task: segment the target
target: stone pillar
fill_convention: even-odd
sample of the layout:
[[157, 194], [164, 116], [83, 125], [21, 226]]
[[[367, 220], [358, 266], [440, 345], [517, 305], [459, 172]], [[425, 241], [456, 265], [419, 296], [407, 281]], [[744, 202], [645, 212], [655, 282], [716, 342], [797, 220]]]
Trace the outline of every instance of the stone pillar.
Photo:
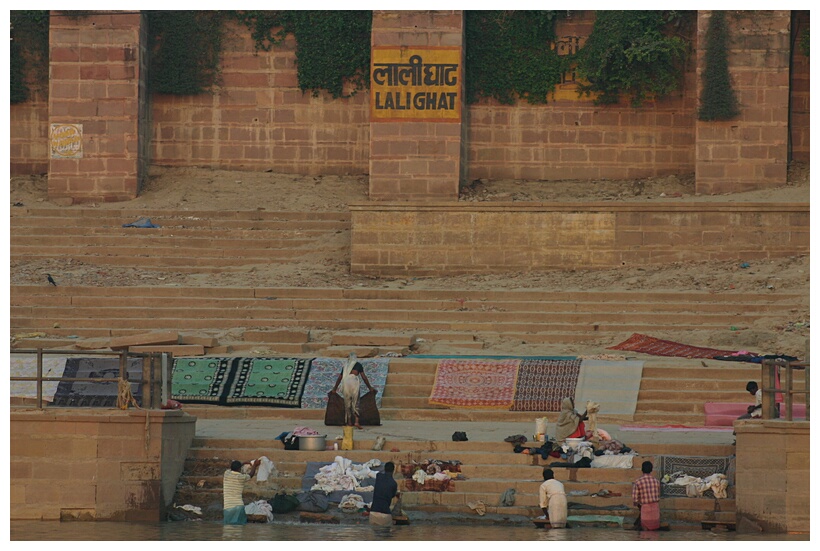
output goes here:
[[87, 16], [71, 16], [69, 12], [52, 11], [50, 42], [49, 126], [50, 132], [48, 194], [50, 199], [64, 199], [68, 202], [117, 201], [133, 199], [138, 193], [146, 159], [141, 159], [140, 134], [147, 132], [147, 110], [145, 106], [144, 17], [139, 13], [109, 11]]
[[791, 86], [791, 117], [790, 128], [792, 160], [806, 163], [810, 162], [810, 70], [809, 57], [804, 52], [800, 44], [804, 32], [809, 30], [809, 10], [793, 11], [792, 26], [792, 40], [795, 46], [792, 51]]
[[[739, 101], [741, 114], [731, 121], [696, 121], [696, 191], [705, 194], [715, 194], [746, 191], [781, 186], [787, 183], [787, 153], [789, 100], [790, 12], [785, 10], [769, 11], [730, 11], [725, 14], [730, 33], [729, 66], [731, 81]], [[697, 66], [699, 96], [702, 86], [700, 81], [705, 59], [705, 40], [711, 11], [699, 11], [698, 16]]]
[[463, 41], [463, 11], [374, 11], [372, 29], [370, 139], [370, 200], [457, 200], [462, 163]]
[[761, 530], [768, 532], [810, 533], [810, 423], [806, 421], [789, 422], [782, 420], [746, 420], [735, 422], [736, 440], [736, 504], [738, 531]]

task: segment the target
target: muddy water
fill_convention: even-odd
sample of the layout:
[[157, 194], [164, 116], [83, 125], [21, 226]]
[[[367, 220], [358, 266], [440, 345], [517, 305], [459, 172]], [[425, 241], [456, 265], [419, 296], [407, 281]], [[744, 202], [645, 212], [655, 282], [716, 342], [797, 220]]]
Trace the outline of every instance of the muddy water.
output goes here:
[[488, 526], [421, 525], [401, 526], [374, 529], [367, 525], [314, 525], [275, 523], [267, 524], [250, 524], [243, 526], [225, 526], [217, 522], [118, 523], [98, 522], [12, 521], [10, 525], [10, 541], [167, 541], [363, 541], [367, 542], [414, 541], [639, 541], [647, 540], [658, 541], [809, 541], [809, 535], [715, 533], [702, 531], [638, 533], [617, 528], [574, 528], [567, 530], [540, 530], [528, 527]]

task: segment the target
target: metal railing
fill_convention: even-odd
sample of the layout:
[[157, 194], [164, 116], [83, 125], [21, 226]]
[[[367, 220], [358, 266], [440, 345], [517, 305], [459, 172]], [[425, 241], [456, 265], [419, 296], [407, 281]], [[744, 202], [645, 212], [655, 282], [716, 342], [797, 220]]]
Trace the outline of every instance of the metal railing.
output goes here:
[[[141, 385], [142, 402], [141, 407], [145, 409], [159, 409], [169, 399], [170, 369], [172, 362], [172, 355], [168, 353], [137, 353], [125, 351], [89, 351], [86, 356], [79, 350], [56, 350], [37, 348], [35, 349], [10, 349], [11, 354], [36, 355], [36, 371], [35, 376], [13, 376], [9, 378], [13, 382], [36, 382], [36, 395], [35, 404], [37, 409], [43, 409], [43, 382], [95, 382], [111, 384], [118, 383], [123, 380], [129, 383], [137, 383]], [[98, 377], [43, 377], [43, 357], [49, 355], [82, 357], [119, 356], [119, 368], [118, 379]], [[140, 379], [129, 380], [128, 369], [128, 358], [142, 358], [142, 370]]]
[[[805, 420], [810, 421], [810, 366], [808, 362], [791, 362], [781, 359], [766, 359], [761, 362], [762, 375], [761, 373], [762, 406], [761, 419], [783, 419], [789, 421], [793, 421], [794, 396], [798, 394], [805, 394]], [[804, 370], [804, 390], [797, 390], [793, 388], [794, 370]], [[783, 411], [778, 412], [776, 394], [783, 394]], [[781, 375], [781, 388], [777, 388], [776, 379], [778, 371]]]

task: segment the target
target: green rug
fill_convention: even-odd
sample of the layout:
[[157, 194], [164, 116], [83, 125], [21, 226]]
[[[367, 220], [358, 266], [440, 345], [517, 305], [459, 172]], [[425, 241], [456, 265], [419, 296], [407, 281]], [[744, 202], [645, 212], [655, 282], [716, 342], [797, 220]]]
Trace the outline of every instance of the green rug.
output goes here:
[[225, 400], [225, 405], [263, 405], [298, 408], [307, 378], [310, 359], [284, 358], [238, 358]]
[[232, 368], [235, 358], [229, 357], [197, 357], [195, 358], [175, 358], [172, 368], [171, 383], [171, 398], [184, 403], [221, 404], [231, 378]]

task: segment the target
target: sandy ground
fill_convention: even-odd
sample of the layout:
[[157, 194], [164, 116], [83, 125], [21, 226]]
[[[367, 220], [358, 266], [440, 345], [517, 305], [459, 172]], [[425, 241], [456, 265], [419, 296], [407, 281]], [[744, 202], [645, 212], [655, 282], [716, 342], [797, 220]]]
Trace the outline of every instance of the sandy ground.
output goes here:
[[[537, 272], [428, 278], [401, 278], [381, 279], [349, 274], [349, 231], [337, 234], [332, 252], [314, 254], [293, 263], [243, 267], [237, 271], [219, 274], [185, 274], [172, 271], [104, 269], [75, 260], [55, 259], [37, 261], [15, 260], [11, 262], [10, 284], [40, 284], [44, 273], [59, 273], [62, 285], [122, 286], [147, 285], [253, 287], [257, 286], [374, 287], [430, 289], [500, 289], [674, 291], [706, 291], [712, 293], [758, 292], [763, 294], [800, 293], [805, 297], [797, 311], [782, 312], [775, 320], [759, 327], [728, 328], [725, 334], [690, 332], [655, 336], [703, 346], [742, 346], [765, 353], [779, 352], [802, 356], [809, 333], [809, 311], [810, 269], [808, 256], [764, 261], [749, 261], [746, 268], [739, 262], [678, 263], [641, 268], [629, 267], [606, 270], [576, 270], [569, 272]], [[149, 215], [152, 210], [168, 209], [193, 210], [346, 211], [348, 203], [367, 201], [368, 181], [366, 175], [328, 176], [285, 175], [272, 172], [244, 172], [189, 168], [153, 168], [147, 185], [139, 197], [129, 202], [94, 204], [98, 209], [138, 209]], [[699, 195], [694, 192], [694, 174], [688, 174], [638, 180], [559, 181], [476, 180], [464, 187], [459, 201], [604, 201], [627, 202], [668, 201], [810, 202], [808, 164], [796, 164], [790, 168], [788, 185], [780, 188], [729, 195]], [[11, 178], [11, 215], [16, 207], [53, 208], [62, 206], [47, 199], [47, 182], [44, 176]]]

